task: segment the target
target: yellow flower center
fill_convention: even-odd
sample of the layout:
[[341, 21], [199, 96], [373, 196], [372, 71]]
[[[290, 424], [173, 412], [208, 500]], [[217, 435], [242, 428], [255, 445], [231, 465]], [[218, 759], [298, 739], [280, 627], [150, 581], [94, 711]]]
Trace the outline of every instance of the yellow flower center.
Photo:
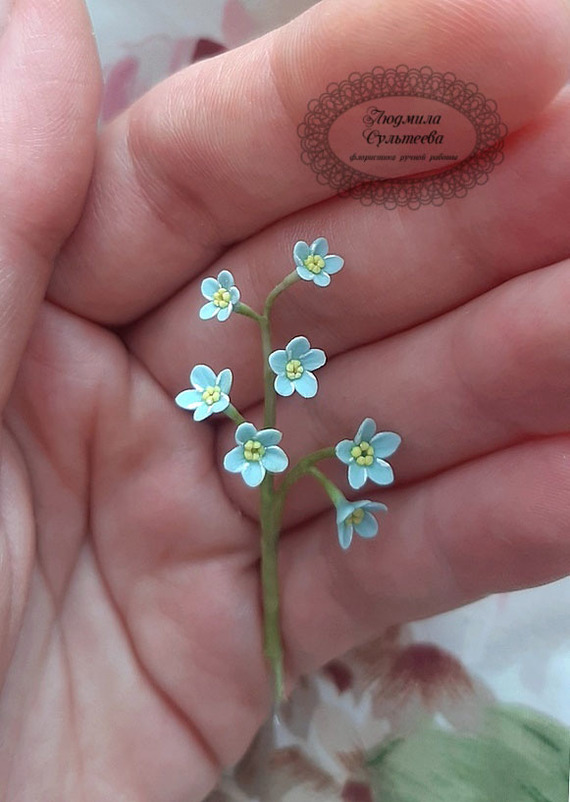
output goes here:
[[358, 465], [367, 467], [373, 464], [374, 458], [374, 450], [372, 446], [364, 440], [358, 445], [354, 445], [351, 450], [351, 455], [355, 460]]
[[304, 371], [304, 369], [301, 363], [298, 359], [291, 359], [286, 365], [285, 369], [286, 375], [289, 380], [294, 380], [300, 378]]
[[248, 440], [244, 446], [244, 457], [247, 461], [251, 462], [255, 462], [260, 461], [265, 452], [265, 448], [259, 441], [255, 440]]
[[320, 256], [311, 254], [305, 259], [303, 263], [306, 268], [311, 272], [315, 274], [319, 274], [325, 266], [325, 260]]
[[210, 406], [219, 401], [221, 396], [221, 391], [219, 387], [215, 386], [207, 386], [202, 395], [202, 399], [206, 404]]
[[221, 288], [217, 289], [213, 296], [213, 302], [217, 307], [224, 308], [228, 307], [230, 303], [231, 298], [230, 293], [227, 289]]
[[353, 525], [357, 525], [361, 523], [364, 517], [365, 511], [361, 508], [357, 508], [354, 512], [349, 515], [345, 520], [346, 523]]

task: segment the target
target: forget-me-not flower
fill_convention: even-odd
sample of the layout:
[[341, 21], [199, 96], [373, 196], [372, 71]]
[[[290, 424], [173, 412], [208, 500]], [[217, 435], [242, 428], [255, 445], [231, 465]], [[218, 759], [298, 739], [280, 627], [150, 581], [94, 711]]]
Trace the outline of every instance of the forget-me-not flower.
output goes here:
[[401, 442], [401, 438], [398, 434], [391, 432], [381, 432], [376, 435], [376, 425], [373, 419], [367, 417], [360, 426], [353, 440], [343, 440], [336, 445], [335, 452], [338, 459], [348, 466], [348, 480], [351, 487], [358, 490], [363, 486], [368, 478], [380, 485], [387, 485], [393, 483], [394, 475], [391, 466], [383, 458], [392, 455], [397, 449]]
[[278, 445], [282, 438], [282, 432], [272, 428], [257, 430], [250, 422], [244, 422], [237, 427], [235, 434], [237, 446], [225, 455], [223, 464], [225, 469], [233, 473], [240, 473], [246, 484], [251, 487], [256, 487], [262, 482], [266, 472], [277, 473], [284, 471], [288, 465], [288, 459], [285, 453]]
[[277, 374], [274, 383], [275, 391], [282, 396], [291, 396], [296, 390], [303, 398], [312, 398], [317, 394], [318, 384], [312, 371], [323, 366], [326, 361], [326, 356], [323, 350], [311, 348], [309, 340], [302, 335], [294, 338], [289, 342], [284, 350], [276, 350], [269, 355], [269, 363], [272, 370]]
[[386, 505], [376, 502], [372, 502], [367, 500], [352, 502], [344, 500], [336, 505], [338, 538], [342, 548], [346, 550], [351, 544], [354, 530], [362, 538], [372, 538], [378, 533], [378, 523], [372, 512], [387, 511]]
[[175, 400], [177, 405], [193, 412], [194, 420], [201, 421], [215, 413], [224, 411], [230, 405], [229, 394], [233, 378], [231, 370], [226, 368], [216, 375], [212, 369], [205, 365], [196, 365], [189, 376], [192, 389], [187, 389], [179, 393]]
[[238, 289], [234, 284], [234, 279], [232, 273], [226, 270], [222, 270], [218, 275], [216, 279], [212, 277], [207, 278], [202, 281], [201, 288], [202, 294], [209, 302], [202, 306], [199, 313], [201, 319], [206, 320], [217, 316], [219, 321], [223, 321], [227, 320], [240, 298], [240, 293]]
[[304, 241], [297, 242], [294, 247], [293, 254], [297, 273], [302, 279], [314, 282], [317, 286], [326, 287], [332, 282], [330, 276], [340, 271], [345, 261], [338, 255], [328, 255], [328, 243], [325, 238], [319, 237], [310, 246]]

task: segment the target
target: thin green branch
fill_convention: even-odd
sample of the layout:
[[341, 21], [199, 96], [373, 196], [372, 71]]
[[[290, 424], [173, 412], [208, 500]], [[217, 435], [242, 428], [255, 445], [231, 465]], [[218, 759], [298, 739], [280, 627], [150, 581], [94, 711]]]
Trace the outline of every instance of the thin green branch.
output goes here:
[[274, 374], [269, 363], [269, 359], [272, 349], [271, 343], [270, 324], [268, 317], [264, 316], [260, 321], [263, 362], [264, 398], [264, 428], [274, 428], [276, 421], [276, 395], [274, 387]]
[[307, 472], [315, 478], [322, 486], [334, 505], [344, 500], [344, 495], [336, 485], [323, 473], [317, 467], [311, 467]]
[[[282, 516], [283, 510], [287, 495], [293, 484], [297, 482], [302, 476], [311, 474], [317, 468], [314, 468], [315, 464], [325, 459], [333, 458], [335, 455], [335, 451], [334, 447], [328, 447], [313, 452], [300, 460], [295, 466], [288, 471], [275, 496], [276, 514], [280, 522]], [[320, 471], [316, 471], [320, 476], [324, 476]], [[314, 474], [316, 478], [320, 478]]]
[[271, 666], [273, 682], [275, 702], [280, 703], [284, 698], [284, 682], [283, 651], [280, 622], [280, 599], [278, 579], [278, 544], [280, 528], [280, 509], [273, 490], [273, 476], [267, 472], [261, 486], [261, 571], [263, 610], [264, 653]]
[[258, 313], [246, 304], [240, 301], [234, 306], [234, 311], [238, 314], [248, 317], [254, 320], [260, 325], [264, 316], [258, 314]]
[[224, 414], [228, 417], [238, 425], [245, 422], [245, 419], [239, 411], [230, 403], [229, 406], [224, 410]]
[[328, 447], [313, 452], [300, 460], [295, 466], [287, 472], [277, 494], [284, 498], [287, 494], [294, 483], [300, 479], [304, 475], [308, 473], [312, 466], [325, 459], [329, 459], [335, 457], [335, 447]]
[[264, 315], [267, 319], [268, 317], [274, 302], [278, 296], [290, 286], [300, 280], [300, 276], [294, 271], [287, 275], [285, 279], [281, 282], [271, 291], [267, 297], [264, 308]]

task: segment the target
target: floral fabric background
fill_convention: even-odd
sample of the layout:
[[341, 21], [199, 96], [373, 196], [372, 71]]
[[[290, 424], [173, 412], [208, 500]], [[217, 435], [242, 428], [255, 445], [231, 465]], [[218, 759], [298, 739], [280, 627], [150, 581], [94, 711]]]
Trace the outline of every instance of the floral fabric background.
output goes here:
[[[568, 798], [568, 768], [570, 744], [570, 578], [542, 588], [492, 597], [451, 613], [385, 633], [384, 637], [334, 662], [300, 685], [279, 719], [265, 726], [237, 771], [223, 780], [208, 802], [246, 801], [279, 802], [319, 802], [325, 800], [364, 802], [565, 802]], [[189, 64], [238, 45], [287, 21], [312, 3], [307, 0], [141, 0], [88, 0], [97, 36], [106, 82], [102, 121], [109, 120], [159, 80]]]

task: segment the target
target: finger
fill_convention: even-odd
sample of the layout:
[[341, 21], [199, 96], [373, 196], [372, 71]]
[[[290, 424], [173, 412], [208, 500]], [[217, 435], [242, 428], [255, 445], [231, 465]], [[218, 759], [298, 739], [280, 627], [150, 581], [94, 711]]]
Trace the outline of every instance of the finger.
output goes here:
[[[378, 211], [359, 206], [353, 216], [342, 201], [330, 201], [325, 208], [290, 217], [222, 258], [209, 273], [215, 275], [222, 269], [231, 269], [245, 301], [260, 310], [266, 293], [293, 267], [292, 244], [299, 238], [309, 239], [322, 233], [329, 237], [331, 250], [345, 257], [345, 265], [329, 288], [321, 289], [303, 281], [290, 288], [274, 305], [274, 347], [282, 347], [291, 337], [304, 332], [315, 347], [323, 348], [330, 356], [390, 335], [434, 318], [518, 275], [540, 268], [570, 256], [566, 199], [570, 190], [570, 146], [567, 135], [570, 120], [570, 90], [566, 89], [535, 123], [507, 142], [505, 163], [491, 181], [453, 207], [434, 208], [390, 217], [378, 218]], [[228, 366], [235, 372], [234, 403], [246, 407], [262, 396], [262, 379], [257, 326], [235, 314], [226, 323], [198, 321], [198, 311], [204, 302], [198, 280], [130, 330], [127, 341], [171, 395], [182, 389], [193, 364], [205, 362], [219, 369]]]
[[[105, 323], [123, 324], [154, 307], [206, 267], [233, 242], [241, 241], [280, 218], [332, 196], [332, 189], [318, 184], [301, 160], [297, 129], [310, 99], [318, 96], [333, 79], [342, 80], [351, 73], [368, 71], [381, 59], [384, 64], [432, 65], [476, 83], [484, 94], [496, 101], [508, 129], [513, 132], [533, 119], [565, 82], [569, 59], [567, 44], [570, 15], [563, 0], [503, 2], [500, 8], [479, 0], [457, 3], [452, 0], [389, 0], [383, 3], [368, 0], [355, 15], [347, 0], [322, 2], [284, 28], [235, 51], [189, 68], [149, 93], [104, 132], [85, 215], [61, 261], [51, 289], [53, 298], [73, 311]], [[375, 209], [375, 221], [381, 231], [398, 224], [394, 216], [382, 220]], [[501, 53], [500, 70], [495, 54]]]
[[83, 5], [75, 0], [14, 0], [7, 24], [0, 38], [0, 82], [2, 87], [0, 125], [0, 203], [2, 210], [0, 231], [0, 406], [9, 394], [15, 372], [39, 304], [44, 295], [55, 254], [77, 220], [92, 166], [99, 89], [97, 59], [90, 24]]
[[[458, 464], [528, 439], [570, 431], [570, 359], [567, 346], [570, 330], [567, 311], [570, 300], [570, 260], [555, 266], [515, 279], [450, 314], [398, 336], [337, 357], [317, 372], [320, 390], [315, 400], [283, 399], [279, 411], [279, 426], [284, 433], [283, 443], [292, 464], [313, 451], [353, 437], [363, 418], [375, 417], [379, 430], [397, 431], [404, 439], [398, 452], [390, 459], [398, 484], [417, 481]], [[308, 490], [294, 493], [286, 524], [297, 523], [323, 510], [327, 498]], [[227, 476], [226, 483], [246, 512], [255, 516], [256, 502], [239, 477]], [[229, 425], [220, 443], [219, 463], [233, 445], [233, 427]], [[346, 467], [335, 460], [328, 464], [342, 487], [346, 487]], [[247, 420], [262, 420], [262, 408], [246, 411]]]
[[293, 674], [304, 673], [386, 629], [388, 625], [430, 616], [462, 605], [489, 594], [542, 584], [562, 577], [570, 571], [570, 473], [568, 469], [570, 438], [566, 436], [521, 445], [457, 468], [414, 487], [390, 491], [379, 496], [388, 506], [388, 512], [382, 515], [377, 539], [362, 541], [357, 536], [347, 552], [342, 551], [337, 541], [334, 512], [326, 512], [316, 521], [283, 540], [280, 549], [281, 585], [284, 589], [282, 621]]

